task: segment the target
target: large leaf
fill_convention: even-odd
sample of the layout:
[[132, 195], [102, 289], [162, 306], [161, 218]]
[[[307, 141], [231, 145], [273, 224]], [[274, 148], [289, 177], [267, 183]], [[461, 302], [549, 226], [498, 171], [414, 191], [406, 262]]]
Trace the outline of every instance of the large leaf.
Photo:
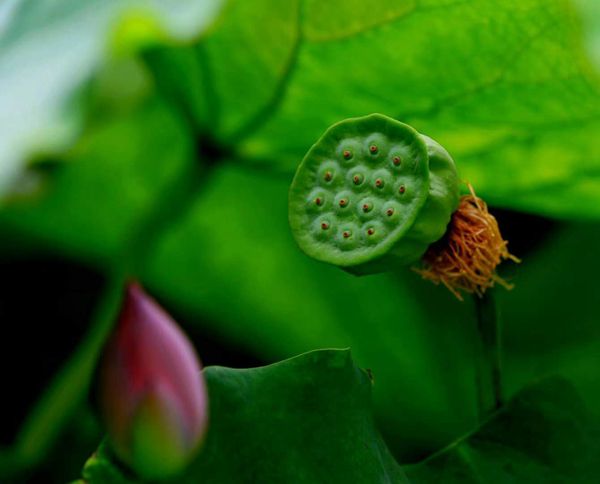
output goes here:
[[[414, 125], [417, 129], [439, 140], [457, 160], [462, 177], [474, 184], [481, 194], [495, 204], [555, 216], [600, 217], [600, 137], [600, 83], [583, 44], [581, 23], [573, 5], [568, 0], [527, 0], [450, 2], [446, 0], [410, 1], [378, 1], [366, 8], [360, 0], [308, 0], [297, 6], [274, 1], [262, 0], [256, 5], [235, 1], [218, 29], [198, 51], [214, 98], [214, 133], [225, 144], [234, 146], [245, 157], [279, 171], [292, 172], [307, 149], [329, 125], [344, 118], [378, 111]], [[260, 28], [249, 30], [249, 19], [255, 19]]]
[[80, 110], [75, 109], [73, 95], [79, 87], [101, 68], [111, 53], [120, 55], [145, 43], [189, 40], [205, 29], [218, 11], [221, 0], [181, 0], [157, 1], [153, 0], [97, 1], [62, 0], [51, 2], [41, 2], [34, 0], [7, 1], [0, 8], [0, 130], [0, 194], [13, 181], [29, 155], [62, 147], [78, 130]]
[[587, 413], [577, 394], [569, 383], [561, 379], [554, 379], [538, 383], [521, 391], [511, 402], [475, 431], [419, 464], [406, 469], [410, 480], [416, 484], [425, 483], [469, 484], [484, 483], [488, 484], [515, 483], [557, 483], [576, 482], [581, 484], [596, 482], [600, 471], [598, 464], [598, 447], [588, 423]]
[[[267, 367], [241, 370], [210, 366], [204, 370], [210, 397], [210, 425], [206, 443], [198, 457], [175, 482], [252, 483], [379, 482], [396, 483], [407, 482], [402, 471], [385, 446], [374, 426], [370, 404], [371, 381], [365, 372], [355, 366], [347, 350], [325, 350], [308, 353]], [[128, 482], [122, 473], [110, 463], [110, 454], [104, 445], [88, 462], [83, 473], [85, 481], [91, 484], [109, 482]]]

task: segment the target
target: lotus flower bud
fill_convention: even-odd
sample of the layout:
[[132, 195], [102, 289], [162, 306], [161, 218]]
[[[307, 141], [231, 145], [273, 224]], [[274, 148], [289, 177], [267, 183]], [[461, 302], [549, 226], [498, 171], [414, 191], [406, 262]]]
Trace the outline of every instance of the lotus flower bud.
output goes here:
[[116, 330], [106, 346], [100, 373], [100, 403], [112, 447], [118, 456], [143, 478], [160, 478], [175, 474], [181, 470], [193, 456], [204, 436], [207, 424], [207, 394], [199, 360], [190, 341], [169, 315], [135, 283], [127, 285], [124, 300]]

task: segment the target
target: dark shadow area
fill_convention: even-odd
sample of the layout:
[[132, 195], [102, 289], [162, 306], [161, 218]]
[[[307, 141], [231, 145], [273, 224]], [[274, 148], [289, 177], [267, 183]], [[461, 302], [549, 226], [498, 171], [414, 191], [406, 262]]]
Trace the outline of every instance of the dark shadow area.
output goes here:
[[498, 222], [502, 234], [505, 240], [509, 241], [509, 248], [510, 252], [520, 258], [524, 258], [530, 253], [535, 252], [544, 241], [561, 227], [561, 223], [551, 219], [543, 217], [505, 209], [499, 209], [494, 207], [490, 207], [490, 212], [494, 215]]
[[45, 258], [34, 256], [30, 258], [14, 258], [2, 253], [0, 259], [0, 320], [2, 324], [3, 335], [0, 341], [0, 363], [2, 370], [3, 389], [2, 410], [4, 415], [10, 415], [10, 418], [2, 419], [0, 430], [0, 443], [10, 444], [28, 413], [51, 379], [77, 346], [86, 331], [100, 291], [103, 285], [103, 277], [97, 273], [64, 260]]

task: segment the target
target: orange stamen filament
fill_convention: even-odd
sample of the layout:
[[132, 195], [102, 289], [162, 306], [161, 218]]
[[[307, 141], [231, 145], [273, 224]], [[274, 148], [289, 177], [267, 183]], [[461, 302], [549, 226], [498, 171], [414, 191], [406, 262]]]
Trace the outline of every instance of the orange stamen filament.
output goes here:
[[495, 271], [497, 266], [504, 260], [509, 259], [515, 262], [521, 261], [508, 252], [507, 243], [502, 237], [495, 217], [489, 213], [486, 203], [475, 195], [473, 188], [469, 185], [470, 195], [462, 196], [458, 208], [453, 214], [446, 234], [443, 239], [431, 245], [423, 258], [423, 268], [413, 269], [424, 278], [436, 284], [443, 283], [459, 300], [463, 300], [459, 290], [480, 296], [497, 283], [509, 290], [514, 286], [501, 278]]

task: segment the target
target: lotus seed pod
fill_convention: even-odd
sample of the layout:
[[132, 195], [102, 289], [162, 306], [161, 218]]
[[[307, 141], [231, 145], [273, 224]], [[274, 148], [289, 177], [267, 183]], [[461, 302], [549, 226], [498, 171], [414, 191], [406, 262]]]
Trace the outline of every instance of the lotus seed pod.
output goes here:
[[100, 388], [101, 408], [111, 444], [117, 455], [141, 477], [151, 479], [167, 477], [180, 471], [193, 456], [205, 434], [207, 422], [207, 395], [199, 361], [190, 341], [167, 313], [136, 284], [131, 284], [127, 287], [123, 305], [116, 330], [106, 347], [100, 370]]
[[410, 126], [380, 114], [372, 114], [365, 117], [346, 119], [330, 127], [310, 149], [299, 166], [292, 183], [289, 196], [289, 219], [293, 234], [300, 248], [307, 254], [315, 259], [337, 265], [354, 274], [366, 274], [389, 270], [396, 266], [414, 263], [424, 254], [428, 246], [443, 236], [453, 211], [457, 208], [459, 197], [459, 185], [455, 164], [448, 152], [432, 139], [419, 133]]

